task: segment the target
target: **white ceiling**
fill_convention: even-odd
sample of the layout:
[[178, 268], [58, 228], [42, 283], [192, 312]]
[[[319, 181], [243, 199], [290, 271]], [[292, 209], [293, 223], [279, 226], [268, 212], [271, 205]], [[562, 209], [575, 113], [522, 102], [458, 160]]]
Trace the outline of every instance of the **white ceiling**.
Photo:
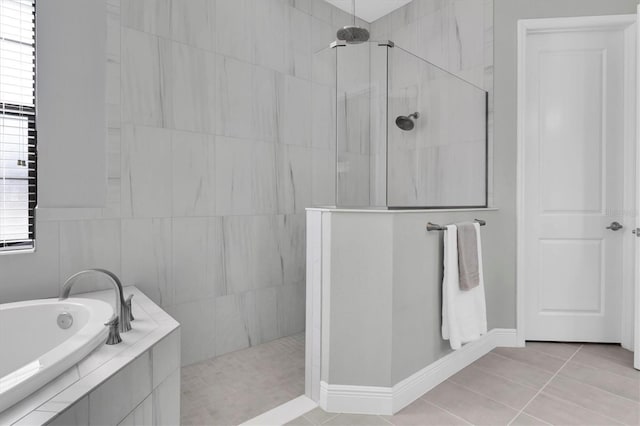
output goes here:
[[[411, 0], [356, 0], [356, 16], [370, 23], [411, 2]], [[353, 7], [352, 0], [324, 0], [329, 3], [353, 15]]]

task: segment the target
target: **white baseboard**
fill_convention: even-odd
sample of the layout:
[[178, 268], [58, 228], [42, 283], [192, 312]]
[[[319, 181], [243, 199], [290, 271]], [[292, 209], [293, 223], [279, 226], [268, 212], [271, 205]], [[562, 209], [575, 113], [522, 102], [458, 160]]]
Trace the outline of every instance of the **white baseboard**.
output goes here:
[[450, 353], [398, 383], [392, 387], [382, 387], [339, 385], [329, 384], [323, 381], [320, 387], [320, 407], [329, 412], [363, 414], [391, 415], [399, 411], [442, 382], [497, 347], [518, 347], [515, 329], [492, 329], [479, 340], [466, 344], [460, 349]]
[[252, 419], [240, 425], [241, 426], [278, 426], [283, 425], [303, 415], [317, 407], [316, 403], [307, 397], [303, 395], [287, 402]]

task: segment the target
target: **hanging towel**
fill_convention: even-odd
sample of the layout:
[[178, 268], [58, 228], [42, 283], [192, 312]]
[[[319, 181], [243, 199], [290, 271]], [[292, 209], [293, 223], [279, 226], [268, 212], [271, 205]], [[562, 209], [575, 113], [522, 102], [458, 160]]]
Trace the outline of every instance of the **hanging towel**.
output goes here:
[[476, 231], [478, 259], [479, 283], [477, 287], [464, 292], [460, 288], [458, 264], [457, 229], [456, 225], [448, 225], [444, 235], [444, 270], [442, 294], [442, 338], [450, 341], [451, 348], [455, 350], [460, 349], [463, 343], [471, 342], [478, 339], [487, 332], [486, 309], [480, 237], [480, 229], [479, 224], [473, 224]]
[[459, 268], [460, 290], [467, 291], [479, 286], [478, 241], [475, 224], [470, 222], [465, 222], [457, 225], [458, 265]]

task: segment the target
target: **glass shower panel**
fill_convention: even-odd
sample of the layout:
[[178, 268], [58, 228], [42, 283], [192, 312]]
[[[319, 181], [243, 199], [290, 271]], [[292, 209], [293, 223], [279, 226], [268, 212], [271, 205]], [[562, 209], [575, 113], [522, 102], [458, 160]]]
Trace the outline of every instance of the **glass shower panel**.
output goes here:
[[433, 208], [452, 207], [484, 207], [487, 203], [487, 132], [486, 127], [487, 93], [482, 89], [396, 46], [389, 49], [388, 68], [387, 168], [387, 205], [392, 208], [415, 207]]

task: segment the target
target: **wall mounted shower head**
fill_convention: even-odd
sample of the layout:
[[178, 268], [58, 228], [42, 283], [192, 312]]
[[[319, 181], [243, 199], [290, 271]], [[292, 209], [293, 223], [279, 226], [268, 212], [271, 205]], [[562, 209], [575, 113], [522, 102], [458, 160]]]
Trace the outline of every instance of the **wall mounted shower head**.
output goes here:
[[407, 116], [399, 116], [397, 117], [395, 122], [398, 127], [402, 130], [407, 131], [413, 130], [413, 129], [415, 125], [415, 121], [414, 120], [419, 118], [419, 114], [420, 113], [416, 112]]

